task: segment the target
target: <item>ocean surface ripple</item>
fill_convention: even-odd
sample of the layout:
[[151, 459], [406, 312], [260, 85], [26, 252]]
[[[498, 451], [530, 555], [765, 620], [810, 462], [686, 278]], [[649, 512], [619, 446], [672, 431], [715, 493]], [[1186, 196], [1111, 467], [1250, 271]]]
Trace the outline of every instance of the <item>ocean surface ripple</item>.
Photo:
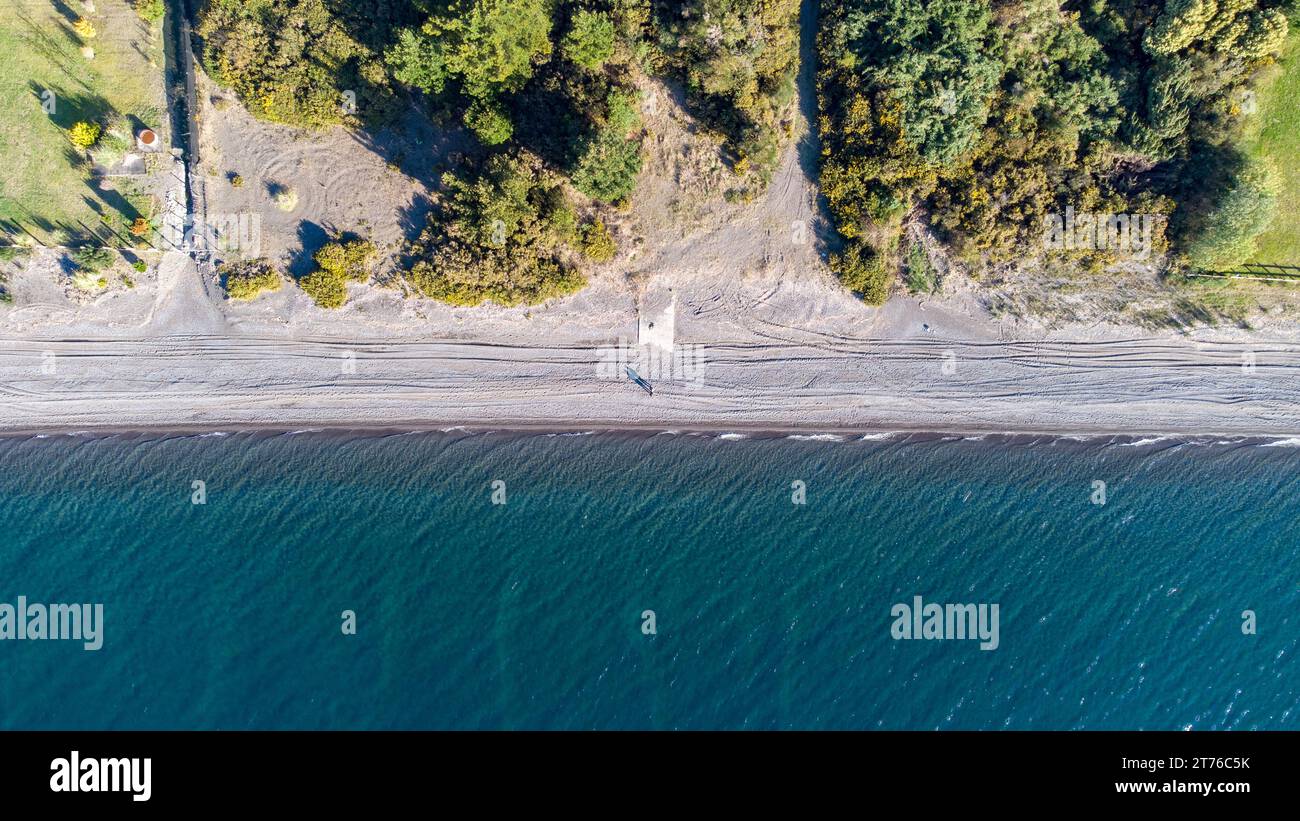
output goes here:
[[[0, 438], [0, 602], [103, 602], [104, 647], [92, 652], [71, 641], [0, 641], [0, 728], [1087, 728], [1300, 728], [1300, 450], [1263, 441], [910, 435], [835, 436], [484, 433], [456, 430], [425, 432], [229, 432], [225, 435], [83, 434]], [[894, 640], [890, 608], [920, 595], [928, 602], [999, 604], [1000, 646], [984, 652], [977, 641]], [[356, 635], [339, 629], [346, 610], [356, 612]], [[1243, 612], [1256, 615], [1257, 634], [1243, 634]], [[642, 632], [646, 610], [654, 611], [655, 633]], [[204, 482], [205, 504], [194, 504], [195, 482]]]

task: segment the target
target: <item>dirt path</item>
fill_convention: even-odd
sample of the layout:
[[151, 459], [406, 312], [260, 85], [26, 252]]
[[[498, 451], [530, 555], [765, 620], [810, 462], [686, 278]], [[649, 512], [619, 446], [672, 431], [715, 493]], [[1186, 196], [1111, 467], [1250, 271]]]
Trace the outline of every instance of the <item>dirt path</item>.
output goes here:
[[154, 308], [144, 326], [151, 335], [180, 336], [224, 333], [227, 325], [226, 319], [217, 306], [218, 295], [214, 291], [216, 286], [212, 273], [196, 265], [186, 253], [172, 252], [165, 255], [158, 272], [158, 288]]

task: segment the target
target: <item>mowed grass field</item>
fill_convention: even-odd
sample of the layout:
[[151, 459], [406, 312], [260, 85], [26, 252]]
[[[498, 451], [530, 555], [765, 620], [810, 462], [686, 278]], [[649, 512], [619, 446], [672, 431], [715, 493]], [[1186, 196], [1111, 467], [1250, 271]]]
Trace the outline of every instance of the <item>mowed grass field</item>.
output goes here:
[[1260, 120], [1257, 134], [1251, 142], [1251, 152], [1257, 156], [1267, 156], [1273, 160], [1282, 178], [1282, 189], [1279, 196], [1277, 213], [1271, 228], [1259, 238], [1256, 262], [1300, 265], [1300, 32], [1294, 24], [1280, 61], [1280, 71], [1261, 88], [1258, 99]]
[[[21, 221], [43, 240], [48, 233], [52, 241], [81, 234], [78, 223], [96, 227], [101, 213], [133, 211], [121, 195], [101, 191], [91, 181], [89, 164], [82, 162], [68, 140], [66, 129], [80, 120], [106, 124], [113, 115], [123, 115], [152, 125], [163, 119], [165, 101], [163, 90], [164, 61], [160, 25], [145, 23], [126, 0], [94, 0], [92, 12], [82, 0], [4, 0], [0, 20], [0, 152], [0, 221]], [[73, 28], [80, 17], [90, 20], [98, 34], [83, 39]], [[42, 93], [53, 92], [53, 113], [43, 106]], [[95, 50], [93, 59], [81, 52], [86, 45]]]

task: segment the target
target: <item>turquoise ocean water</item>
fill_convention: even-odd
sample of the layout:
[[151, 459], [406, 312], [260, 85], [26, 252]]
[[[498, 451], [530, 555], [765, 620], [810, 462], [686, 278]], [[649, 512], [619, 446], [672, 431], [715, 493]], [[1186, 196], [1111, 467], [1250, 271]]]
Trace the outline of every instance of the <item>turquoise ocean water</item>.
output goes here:
[[[90, 653], [73, 641], [0, 641], [0, 728], [1299, 728], [1300, 715], [1300, 449], [1292, 442], [1021, 438], [897, 435], [870, 439], [607, 433], [557, 435], [450, 431], [405, 433], [90, 434], [0, 438], [0, 602], [103, 602], [104, 646]], [[920, 595], [928, 602], [999, 604], [999, 647], [985, 652], [973, 641], [899, 641], [891, 638], [891, 607]], [[340, 630], [343, 610], [356, 612], [356, 635]], [[193, 481], [206, 484], [206, 504], [192, 504]], [[796, 480], [806, 484], [806, 505], [792, 503]], [[1256, 634], [1242, 634], [1246, 610], [1255, 612]], [[645, 610], [654, 610], [656, 633], [642, 633]], [[497, 481], [504, 482], [505, 505], [491, 503]]]

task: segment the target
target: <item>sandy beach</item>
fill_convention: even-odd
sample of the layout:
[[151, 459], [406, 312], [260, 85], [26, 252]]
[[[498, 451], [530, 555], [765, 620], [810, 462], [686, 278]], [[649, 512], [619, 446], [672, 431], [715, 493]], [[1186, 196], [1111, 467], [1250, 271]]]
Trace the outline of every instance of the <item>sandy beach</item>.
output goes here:
[[[394, 293], [372, 296], [338, 316], [270, 316], [248, 306], [230, 308], [213, 281], [186, 255], [172, 254], [160, 266], [153, 303], [133, 293], [112, 310], [11, 309], [0, 321], [0, 430], [12, 432], [98, 429], [284, 427], [491, 427], [704, 429], [721, 430], [1028, 432], [1300, 436], [1300, 348], [1283, 336], [1271, 341], [1236, 331], [1119, 336], [1114, 328], [1070, 328], [1032, 338], [1008, 337], [1006, 327], [953, 304], [896, 298], [883, 309], [868, 309], [840, 290], [824, 270], [779, 266], [733, 278], [716, 272], [648, 277], [636, 291], [617, 278], [598, 281], [574, 298], [532, 309], [422, 307], [434, 314], [413, 319], [411, 302]], [[650, 305], [675, 304], [674, 359], [645, 360], [637, 341], [639, 312]], [[623, 362], [640, 368], [656, 387], [650, 396], [624, 376]]]

